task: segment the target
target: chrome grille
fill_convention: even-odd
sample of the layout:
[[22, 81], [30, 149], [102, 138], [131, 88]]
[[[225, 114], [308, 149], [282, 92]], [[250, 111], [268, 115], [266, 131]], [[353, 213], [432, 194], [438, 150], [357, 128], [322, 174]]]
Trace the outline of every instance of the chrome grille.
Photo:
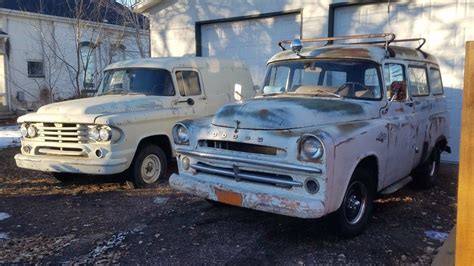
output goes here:
[[282, 156], [286, 155], [286, 151], [275, 147], [253, 144], [249, 143], [237, 142], [228, 141], [214, 140], [199, 140], [199, 146], [211, 148], [228, 150], [248, 153], [261, 154], [267, 155]]
[[301, 187], [304, 185], [300, 182], [294, 181], [292, 177], [287, 175], [269, 173], [259, 172], [254, 171], [242, 170], [238, 167], [234, 166], [231, 168], [218, 167], [203, 163], [200, 162], [191, 166], [194, 170], [210, 174], [218, 175], [224, 177], [232, 178], [236, 181], [239, 182], [243, 180], [251, 182], [259, 183], [281, 187], [286, 188], [297, 187]]
[[87, 133], [88, 129], [87, 125], [80, 124], [64, 123], [38, 123], [36, 125], [38, 129], [38, 136], [41, 140], [45, 142], [66, 143], [87, 143], [88, 139]]

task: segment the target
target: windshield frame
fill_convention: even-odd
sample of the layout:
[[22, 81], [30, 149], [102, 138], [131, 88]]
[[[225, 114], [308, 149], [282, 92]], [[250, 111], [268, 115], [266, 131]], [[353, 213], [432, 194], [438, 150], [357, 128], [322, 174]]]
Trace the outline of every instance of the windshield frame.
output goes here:
[[378, 85], [380, 89], [380, 96], [376, 98], [353, 97], [341, 96], [340, 99], [368, 100], [369, 101], [380, 101], [384, 99], [385, 90], [383, 84], [382, 69], [382, 65], [375, 61], [366, 59], [352, 58], [299, 58], [297, 59], [283, 60], [279, 61], [275, 61], [268, 63], [266, 68], [265, 77], [262, 86], [262, 96], [272, 96], [284, 94], [287, 95], [311, 95], [317, 97], [323, 97], [327, 99], [328, 95], [317, 94], [313, 94], [295, 93], [289, 90], [292, 85], [292, 80], [294, 73], [295, 68], [291, 68], [286, 79], [284, 90], [284, 92], [277, 93], [263, 94], [263, 88], [266, 86], [264, 85], [269, 83], [271, 67], [280, 65], [284, 66], [290, 64], [298, 63], [317, 62], [332, 62], [343, 61], [362, 62], [371, 64], [375, 67], [377, 74], [378, 81]]
[[165, 71], [169, 77], [174, 94], [172, 95], [162, 95], [148, 94], [140, 92], [134, 91], [127, 91], [129, 92], [124, 91], [121, 93], [132, 94], [140, 94], [148, 96], [167, 97], [176, 97], [177, 93], [176, 92], [176, 88], [172, 73], [168, 69], [164, 68], [154, 67], [123, 67], [119, 68], [113, 68], [104, 70], [102, 74], [102, 77], [98, 86], [96, 96], [113, 95], [115, 94], [110, 94], [104, 93], [104, 81], [109, 72], [121, 71], [126, 70], [158, 70]]

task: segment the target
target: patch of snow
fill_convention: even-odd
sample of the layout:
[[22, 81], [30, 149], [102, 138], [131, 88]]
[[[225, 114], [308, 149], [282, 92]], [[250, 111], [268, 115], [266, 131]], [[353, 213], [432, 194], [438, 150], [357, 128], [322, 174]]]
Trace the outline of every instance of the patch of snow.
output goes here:
[[0, 240], [6, 240], [10, 239], [8, 233], [2, 232], [0, 232]]
[[7, 213], [3, 212], [0, 212], [0, 221], [11, 217], [11, 215]]
[[153, 201], [156, 204], [163, 204], [167, 202], [168, 200], [168, 198], [164, 197], [155, 197]]
[[20, 125], [11, 125], [7, 126], [0, 126], [0, 149], [5, 148], [13, 147], [17, 147], [20, 146], [20, 137], [21, 137], [19, 129], [20, 129]]

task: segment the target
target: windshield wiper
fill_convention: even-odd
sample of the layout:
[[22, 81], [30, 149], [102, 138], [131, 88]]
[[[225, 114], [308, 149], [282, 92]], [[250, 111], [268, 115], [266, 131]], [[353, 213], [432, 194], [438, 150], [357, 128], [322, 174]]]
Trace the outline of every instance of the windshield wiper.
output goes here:
[[274, 93], [270, 93], [262, 94], [262, 96], [271, 96], [280, 95], [287, 94], [287, 92], [272, 92]]
[[333, 96], [338, 98], [342, 98], [342, 96], [338, 94], [323, 90], [317, 89], [319, 90], [315, 90], [314, 92], [319, 93], [324, 93], [324, 94]]
[[132, 95], [145, 94], [143, 93], [135, 92], [133, 91], [122, 89], [118, 90], [109, 90], [101, 94], [102, 95], [107, 95], [124, 94], [134, 94]]

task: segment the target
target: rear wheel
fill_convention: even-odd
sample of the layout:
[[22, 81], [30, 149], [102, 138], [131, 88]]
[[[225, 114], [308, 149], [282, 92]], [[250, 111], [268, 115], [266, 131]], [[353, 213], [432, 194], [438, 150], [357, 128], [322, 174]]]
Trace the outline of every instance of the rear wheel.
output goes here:
[[435, 146], [427, 161], [418, 167], [413, 173], [413, 181], [415, 185], [420, 188], [424, 188], [425, 189], [434, 186], [437, 180], [440, 164], [440, 151], [438, 147], [439, 146]]
[[375, 192], [375, 185], [372, 178], [369, 173], [363, 169], [356, 169], [347, 188], [343, 201], [340, 207], [333, 215], [334, 224], [337, 235], [338, 234], [345, 237], [352, 237], [360, 234], [366, 226], [370, 218], [373, 207], [373, 203]]
[[150, 144], [140, 145], [140, 146], [129, 169], [128, 174], [128, 178], [127, 183], [135, 188], [145, 188], [150, 186], [163, 179], [167, 169], [167, 160], [166, 156], [164, 152], [158, 145]]

